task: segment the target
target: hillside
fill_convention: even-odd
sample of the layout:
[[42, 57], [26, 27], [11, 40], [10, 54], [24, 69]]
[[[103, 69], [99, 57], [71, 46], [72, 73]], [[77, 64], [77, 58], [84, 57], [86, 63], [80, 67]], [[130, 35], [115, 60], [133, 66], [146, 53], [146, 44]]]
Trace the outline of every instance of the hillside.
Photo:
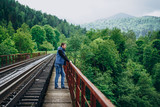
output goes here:
[[92, 28], [95, 29], [103, 29], [108, 28], [112, 29], [112, 28], [116, 27], [122, 30], [123, 31], [133, 30], [138, 38], [140, 35], [144, 35], [143, 36], [150, 31], [156, 30], [160, 30], [160, 17], [149, 16], [137, 17], [132, 16], [125, 14], [121, 14], [123, 13], [119, 14], [118, 14], [114, 16], [104, 19], [97, 20], [97, 21], [81, 25], [81, 27], [86, 28], [88, 30]]
[[9, 21], [11, 21], [15, 30], [20, 27], [21, 27], [22, 24], [25, 23], [31, 28], [33, 26], [37, 24], [38, 25], [42, 25], [42, 26], [47, 24], [53, 27], [54, 28], [56, 28], [63, 34], [67, 37], [68, 37], [76, 32], [76, 33], [83, 34], [87, 31], [86, 30], [81, 28], [79, 27], [81, 26], [76, 26], [72, 24], [70, 24], [65, 20], [60, 19], [57, 17], [49, 14], [43, 13], [40, 11], [35, 10], [21, 4], [17, 1], [13, 0], [1, 0], [0, 7], [0, 25], [4, 26], [8, 25]]

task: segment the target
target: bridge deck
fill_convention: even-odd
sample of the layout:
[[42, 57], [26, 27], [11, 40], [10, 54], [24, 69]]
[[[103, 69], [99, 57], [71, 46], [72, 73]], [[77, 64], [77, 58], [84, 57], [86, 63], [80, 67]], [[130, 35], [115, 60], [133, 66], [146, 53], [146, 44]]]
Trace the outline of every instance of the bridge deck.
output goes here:
[[[54, 87], [55, 83], [54, 85], [55, 77], [55, 68], [54, 68], [51, 79], [50, 80], [49, 86], [47, 91], [46, 94], [45, 99], [43, 105], [43, 107], [72, 107], [72, 103], [69, 89], [55, 89]], [[60, 75], [58, 83], [60, 88], [61, 84], [61, 77]], [[68, 86], [68, 84], [66, 80], [66, 77], [65, 79], [65, 86]]]

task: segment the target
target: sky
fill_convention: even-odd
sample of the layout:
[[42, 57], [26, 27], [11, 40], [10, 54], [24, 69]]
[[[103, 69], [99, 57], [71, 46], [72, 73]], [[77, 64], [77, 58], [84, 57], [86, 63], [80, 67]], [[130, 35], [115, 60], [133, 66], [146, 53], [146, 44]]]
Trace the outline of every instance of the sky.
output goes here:
[[27, 5], [31, 8], [36, 10], [40, 10], [49, 14], [54, 15], [61, 19], [65, 19], [71, 23], [76, 24], [82, 24], [87, 23], [100, 19], [109, 17], [119, 13], [124, 13], [138, 17], [148, 15], [152, 16], [156, 16], [160, 17], [160, 0], [16, 0], [18, 1], [22, 4]]

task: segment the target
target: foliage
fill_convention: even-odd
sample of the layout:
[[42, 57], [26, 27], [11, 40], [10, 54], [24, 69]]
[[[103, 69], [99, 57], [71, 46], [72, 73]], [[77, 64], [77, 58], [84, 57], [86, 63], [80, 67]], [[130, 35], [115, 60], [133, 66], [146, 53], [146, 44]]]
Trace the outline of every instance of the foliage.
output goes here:
[[19, 50], [15, 49], [15, 42], [9, 38], [5, 39], [0, 45], [0, 55], [4, 55], [13, 54], [17, 53], [18, 51]]
[[[160, 97], [159, 93], [156, 92], [154, 87], [153, 86], [152, 79], [143, 67], [142, 65], [137, 64], [131, 60], [130, 59], [127, 63], [127, 67], [125, 71], [121, 74], [120, 78], [120, 82], [118, 82], [118, 93], [120, 97], [118, 99], [119, 104], [122, 106], [126, 107], [130, 105], [135, 106], [142, 106], [146, 107], [154, 105], [155, 106], [159, 106]], [[134, 103], [135, 102], [137, 103]]]
[[67, 39], [62, 33], [59, 37], [59, 43], [58, 41], [57, 46], [60, 46], [62, 42], [63, 44], [63, 42], [67, 44], [69, 43], [67, 43]]
[[45, 42], [46, 38], [46, 33], [44, 29], [42, 29], [44, 28], [38, 25], [36, 25], [32, 27], [31, 30], [31, 34], [33, 39], [33, 41], [34, 39], [37, 44], [39, 49], [39, 45], [43, 43], [44, 40]]
[[160, 76], [160, 63], [156, 63], [158, 64], [155, 64], [152, 71], [153, 75], [152, 74], [153, 79], [153, 83], [158, 92], [160, 92], [160, 84], [159, 86], [160, 82], [160, 78], [159, 80]]
[[114, 28], [111, 33], [110, 39], [112, 39], [115, 43], [117, 47], [117, 51], [118, 50], [120, 54], [122, 54], [125, 48], [124, 47], [125, 42], [124, 37], [119, 29], [115, 28]]
[[58, 47], [57, 43], [59, 42], [59, 38], [61, 34], [58, 30], [59, 29], [54, 29], [55, 37], [53, 44], [53, 45], [55, 48], [56, 50]]
[[23, 28], [19, 28], [14, 35], [13, 39], [15, 43], [16, 49], [21, 53], [26, 53], [26, 52], [28, 53], [32, 52], [35, 45], [35, 44], [32, 39], [32, 36], [30, 35], [31, 34], [25, 31], [23, 31]]
[[46, 33], [46, 37], [48, 42], [52, 44], [54, 44], [52, 43], [56, 40], [54, 40], [55, 36], [55, 33], [53, 29], [50, 25], [46, 25], [45, 24], [44, 29]]
[[12, 22], [10, 20], [7, 27], [8, 33], [12, 38], [13, 36], [13, 35], [15, 32], [14, 27], [13, 29]]
[[43, 51], [50, 51], [54, 49], [53, 45], [50, 43], [46, 41], [45, 40], [41, 46], [40, 44], [40, 50]]
[[[86, 36], [80, 36], [82, 37], [77, 36], [67, 39], [68, 46], [67, 50], [67, 54], [72, 61], [75, 56], [72, 55], [76, 55], [76, 61], [76, 65], [89, 80], [94, 83], [95, 86], [102, 91], [104, 95], [112, 101], [116, 106], [123, 107], [133, 106], [134, 107], [140, 106], [145, 107], [160, 107], [160, 96], [159, 89], [160, 91], [159, 82], [160, 74], [159, 72], [160, 68], [159, 64], [160, 58], [160, 51], [159, 46], [160, 46], [159, 34], [154, 32], [150, 32], [145, 36], [137, 39], [133, 31], [129, 31], [125, 33], [116, 28], [112, 29], [107, 28], [102, 30], [96, 30], [92, 29], [86, 33]], [[149, 36], [154, 34], [154, 39]], [[75, 51], [68, 51], [70, 50], [77, 50]], [[90, 96], [87, 93], [86, 96]]]
[[0, 26], [0, 43], [4, 41], [6, 39], [10, 37], [8, 33], [8, 30], [4, 27]]
[[79, 54], [79, 50], [81, 45], [82, 39], [81, 41], [81, 37], [76, 36], [78, 35], [73, 35], [75, 36], [70, 37], [67, 42], [68, 46], [67, 47], [68, 53], [67, 53], [70, 57], [71, 61], [73, 58], [73, 60], [76, 65], [78, 54]]

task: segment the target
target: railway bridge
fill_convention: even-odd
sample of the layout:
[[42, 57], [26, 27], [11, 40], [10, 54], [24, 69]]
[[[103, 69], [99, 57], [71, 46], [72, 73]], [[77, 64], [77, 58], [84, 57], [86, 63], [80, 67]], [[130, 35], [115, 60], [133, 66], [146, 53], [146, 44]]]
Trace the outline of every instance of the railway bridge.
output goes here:
[[[54, 89], [54, 84], [55, 72], [54, 63], [56, 54], [47, 54], [44, 52], [40, 52], [42, 53], [34, 53], [30, 54], [28, 53], [23, 54], [5, 55], [0, 56], [0, 106], [3, 107], [97, 107], [114, 107], [110, 100], [106, 98], [100, 90], [95, 87], [93, 83], [89, 81], [73, 63], [67, 63], [65, 67], [64, 65], [64, 70], [66, 74], [66, 76], [65, 85], [69, 87], [69, 89]], [[58, 84], [60, 85], [60, 78]]]

